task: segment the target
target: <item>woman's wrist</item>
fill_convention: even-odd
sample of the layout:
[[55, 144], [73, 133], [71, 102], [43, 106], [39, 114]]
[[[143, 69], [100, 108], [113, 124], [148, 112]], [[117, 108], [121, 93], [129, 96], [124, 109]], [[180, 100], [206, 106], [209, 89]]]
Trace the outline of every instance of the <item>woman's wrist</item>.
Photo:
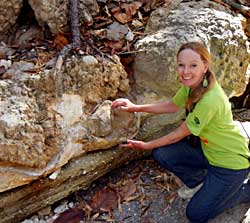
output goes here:
[[154, 149], [152, 142], [153, 141], [150, 141], [145, 143], [146, 145], [145, 144], [146, 150], [150, 150]]
[[135, 105], [134, 110], [132, 111], [137, 112], [141, 112], [142, 110], [142, 106], [140, 105]]

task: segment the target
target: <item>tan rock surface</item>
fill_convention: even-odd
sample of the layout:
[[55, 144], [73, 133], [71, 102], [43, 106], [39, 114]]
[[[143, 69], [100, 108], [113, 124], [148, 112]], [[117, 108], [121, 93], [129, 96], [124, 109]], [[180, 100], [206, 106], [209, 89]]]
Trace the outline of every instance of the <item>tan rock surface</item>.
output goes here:
[[[123, 141], [128, 137], [133, 137], [138, 131], [140, 118], [131, 113], [127, 114], [118, 110], [111, 111], [111, 101], [105, 100], [114, 97], [121, 90], [129, 91], [127, 75], [122, 66], [116, 58], [117, 63], [109, 61], [102, 61], [100, 64], [93, 56], [86, 56], [79, 58], [72, 58], [67, 60], [61, 70], [62, 74], [54, 78], [54, 70], [44, 71], [44, 73], [32, 76], [19, 71], [24, 70], [22, 66], [27, 67], [26, 63], [14, 64], [7, 72], [11, 73], [11, 80], [0, 80], [0, 139], [0, 176], [9, 179], [0, 182], [0, 192], [28, 183], [33, 180], [52, 172], [65, 164], [73, 158], [81, 156], [86, 153], [95, 150], [107, 149], [116, 145]], [[62, 96], [58, 97], [58, 90], [62, 91]], [[56, 88], [59, 82], [60, 89]]]
[[0, 3], [0, 40], [2, 35], [7, 34], [10, 29], [16, 22], [18, 16], [20, 12], [23, 5], [23, 0], [1, 0]]

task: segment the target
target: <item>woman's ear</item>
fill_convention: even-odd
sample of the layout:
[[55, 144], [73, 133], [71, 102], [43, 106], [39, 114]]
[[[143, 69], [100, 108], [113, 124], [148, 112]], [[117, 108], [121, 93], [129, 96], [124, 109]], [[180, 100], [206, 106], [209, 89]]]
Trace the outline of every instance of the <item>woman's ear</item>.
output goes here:
[[204, 67], [205, 65], [204, 70], [204, 75], [206, 73], [209, 67], [208, 63], [204, 63]]

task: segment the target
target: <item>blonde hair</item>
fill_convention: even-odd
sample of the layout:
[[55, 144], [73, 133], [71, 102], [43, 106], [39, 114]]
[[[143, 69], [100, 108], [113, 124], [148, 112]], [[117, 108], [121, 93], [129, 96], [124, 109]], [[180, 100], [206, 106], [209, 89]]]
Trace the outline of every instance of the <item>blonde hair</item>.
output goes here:
[[179, 49], [177, 53], [177, 59], [181, 51], [186, 49], [190, 49], [194, 51], [199, 54], [203, 62], [208, 64], [208, 68], [205, 74], [204, 73], [204, 78], [206, 78], [208, 83], [208, 87], [204, 87], [202, 81], [201, 83], [198, 87], [192, 90], [190, 95], [189, 96], [186, 104], [186, 108], [190, 111], [195, 103], [197, 103], [203, 96], [213, 85], [215, 82], [215, 75], [211, 72], [209, 68], [211, 63], [211, 57], [209, 52], [206, 47], [202, 44], [198, 42], [190, 42], [183, 44]]

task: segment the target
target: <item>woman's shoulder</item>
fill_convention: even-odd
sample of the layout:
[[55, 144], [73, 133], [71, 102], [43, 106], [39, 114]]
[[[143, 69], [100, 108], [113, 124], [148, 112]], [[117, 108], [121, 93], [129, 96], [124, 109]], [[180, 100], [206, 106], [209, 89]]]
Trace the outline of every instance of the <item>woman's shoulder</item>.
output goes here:
[[216, 101], [218, 101], [218, 99], [224, 99], [222, 100], [227, 99], [228, 99], [225, 93], [222, 88], [219, 84], [220, 83], [215, 82], [214, 84], [204, 96], [208, 98], [209, 99], [214, 100], [212, 99], [217, 99]]
[[228, 99], [220, 85], [216, 82], [214, 84], [209, 91], [205, 93], [201, 100], [202, 105], [203, 104], [206, 104], [219, 107], [226, 103], [228, 103]]

